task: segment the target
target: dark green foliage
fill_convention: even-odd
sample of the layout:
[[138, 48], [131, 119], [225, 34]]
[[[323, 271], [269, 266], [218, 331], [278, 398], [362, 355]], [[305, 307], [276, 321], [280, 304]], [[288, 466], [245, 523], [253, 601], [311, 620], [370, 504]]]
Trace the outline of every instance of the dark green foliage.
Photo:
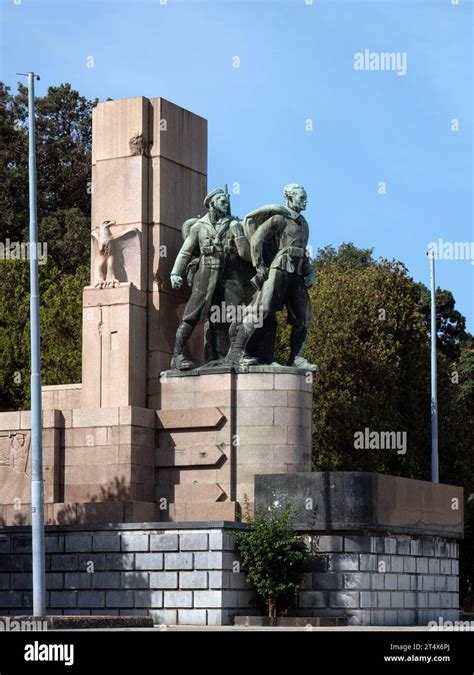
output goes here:
[[269, 616], [276, 617], [277, 603], [286, 596], [297, 594], [302, 581], [304, 565], [307, 560], [308, 553], [303, 537], [295, 533], [292, 526], [292, 515], [290, 507], [286, 506], [279, 512], [275, 509], [268, 511], [258, 511], [254, 518], [248, 518], [249, 529], [236, 534], [236, 544], [247, 579], [255, 588], [257, 592], [265, 601], [268, 607]]

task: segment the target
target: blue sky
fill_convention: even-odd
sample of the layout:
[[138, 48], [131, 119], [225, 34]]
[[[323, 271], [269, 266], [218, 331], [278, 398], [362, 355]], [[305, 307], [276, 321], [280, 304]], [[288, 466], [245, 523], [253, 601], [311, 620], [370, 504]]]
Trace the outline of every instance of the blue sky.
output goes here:
[[[232, 197], [233, 212], [241, 216], [261, 204], [281, 201], [282, 187], [290, 181], [304, 184], [310, 199], [306, 216], [310, 223], [312, 249], [345, 241], [375, 249], [374, 255], [403, 260], [415, 278], [429, 284], [427, 244], [440, 238], [450, 242], [473, 241], [472, 90], [473, 57], [472, 0], [407, 0], [248, 0], [152, 0], [1, 0], [1, 80], [16, 88], [16, 71], [36, 70], [42, 76], [36, 91], [42, 95], [49, 86], [68, 81], [87, 98], [123, 98], [138, 95], [163, 97], [209, 119], [209, 187], [238, 183], [241, 191]], [[438, 284], [453, 291], [460, 311], [467, 316], [469, 329], [474, 332], [473, 265], [470, 260], [442, 260], [437, 265]], [[365, 51], [407, 53], [407, 74], [399, 76], [395, 71], [355, 71], [353, 54]], [[386, 183], [386, 194], [378, 194], [380, 182]], [[452, 131], [452, 119], [459, 120], [459, 131]], [[94, 58], [94, 68], [86, 67], [89, 56]], [[241, 67], [233, 67], [237, 55]]]

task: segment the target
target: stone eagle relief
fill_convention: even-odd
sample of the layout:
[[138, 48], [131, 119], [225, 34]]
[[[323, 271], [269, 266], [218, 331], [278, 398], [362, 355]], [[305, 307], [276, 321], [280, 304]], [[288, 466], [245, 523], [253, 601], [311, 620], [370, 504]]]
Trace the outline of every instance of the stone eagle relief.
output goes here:
[[140, 231], [135, 227], [131, 227], [115, 235], [111, 233], [110, 228], [115, 225], [115, 221], [105, 220], [91, 232], [92, 246], [92, 285], [98, 288], [114, 287], [127, 282], [132, 283], [139, 287], [140, 262], [141, 252]]

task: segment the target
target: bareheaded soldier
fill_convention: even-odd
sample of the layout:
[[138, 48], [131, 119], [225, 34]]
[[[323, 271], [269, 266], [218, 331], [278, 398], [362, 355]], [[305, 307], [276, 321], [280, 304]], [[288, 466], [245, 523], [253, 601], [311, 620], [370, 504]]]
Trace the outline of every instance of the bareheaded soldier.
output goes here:
[[259, 308], [259, 312], [248, 312], [240, 325], [231, 327], [231, 346], [226, 359], [227, 363], [235, 365], [245, 365], [248, 358], [246, 351], [247, 343], [258, 327], [253, 318], [258, 315], [265, 320], [272, 320], [279, 311], [286, 306], [288, 317], [288, 322], [292, 327], [288, 365], [311, 371], [317, 370], [317, 366], [309, 362], [302, 354], [312, 315], [308, 289], [314, 282], [314, 270], [306, 251], [308, 243], [309, 231], [308, 223], [301, 213], [307, 206], [307, 193], [301, 185], [289, 184], [283, 189], [287, 206], [275, 205], [264, 206], [249, 214], [244, 220], [244, 229], [248, 234], [250, 241], [252, 262], [257, 271], [253, 281], [257, 291], [251, 303]]

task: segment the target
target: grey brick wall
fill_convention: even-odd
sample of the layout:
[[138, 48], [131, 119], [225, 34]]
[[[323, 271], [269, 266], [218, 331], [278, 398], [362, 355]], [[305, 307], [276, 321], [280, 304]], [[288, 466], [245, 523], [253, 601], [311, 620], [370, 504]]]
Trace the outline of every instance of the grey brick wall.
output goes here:
[[376, 625], [423, 625], [442, 616], [446, 620], [457, 620], [459, 605], [458, 557], [459, 547], [457, 542], [441, 538], [429, 537], [423, 538], [405, 535], [378, 536], [364, 534], [358, 535], [349, 534], [336, 536], [328, 535], [310, 535], [307, 540], [312, 553], [312, 561], [307, 571], [304, 586], [296, 605], [300, 614], [305, 611], [310, 615], [347, 616], [349, 624]]
[[[209, 625], [231, 624], [235, 615], [260, 614], [255, 594], [240, 570], [231, 532], [239, 525], [222, 523], [170, 524], [48, 527], [46, 537], [46, 571], [47, 605], [51, 614], [134, 615], [150, 615], [157, 623]], [[349, 624], [380, 625], [425, 625], [433, 619], [456, 620], [458, 616], [458, 545], [454, 540], [393, 534], [386, 536], [363, 533], [305, 534], [312, 555], [300, 593], [291, 609], [300, 616], [346, 617]], [[0, 536], [0, 613], [17, 615], [31, 612], [31, 540], [27, 528], [4, 528]]]

